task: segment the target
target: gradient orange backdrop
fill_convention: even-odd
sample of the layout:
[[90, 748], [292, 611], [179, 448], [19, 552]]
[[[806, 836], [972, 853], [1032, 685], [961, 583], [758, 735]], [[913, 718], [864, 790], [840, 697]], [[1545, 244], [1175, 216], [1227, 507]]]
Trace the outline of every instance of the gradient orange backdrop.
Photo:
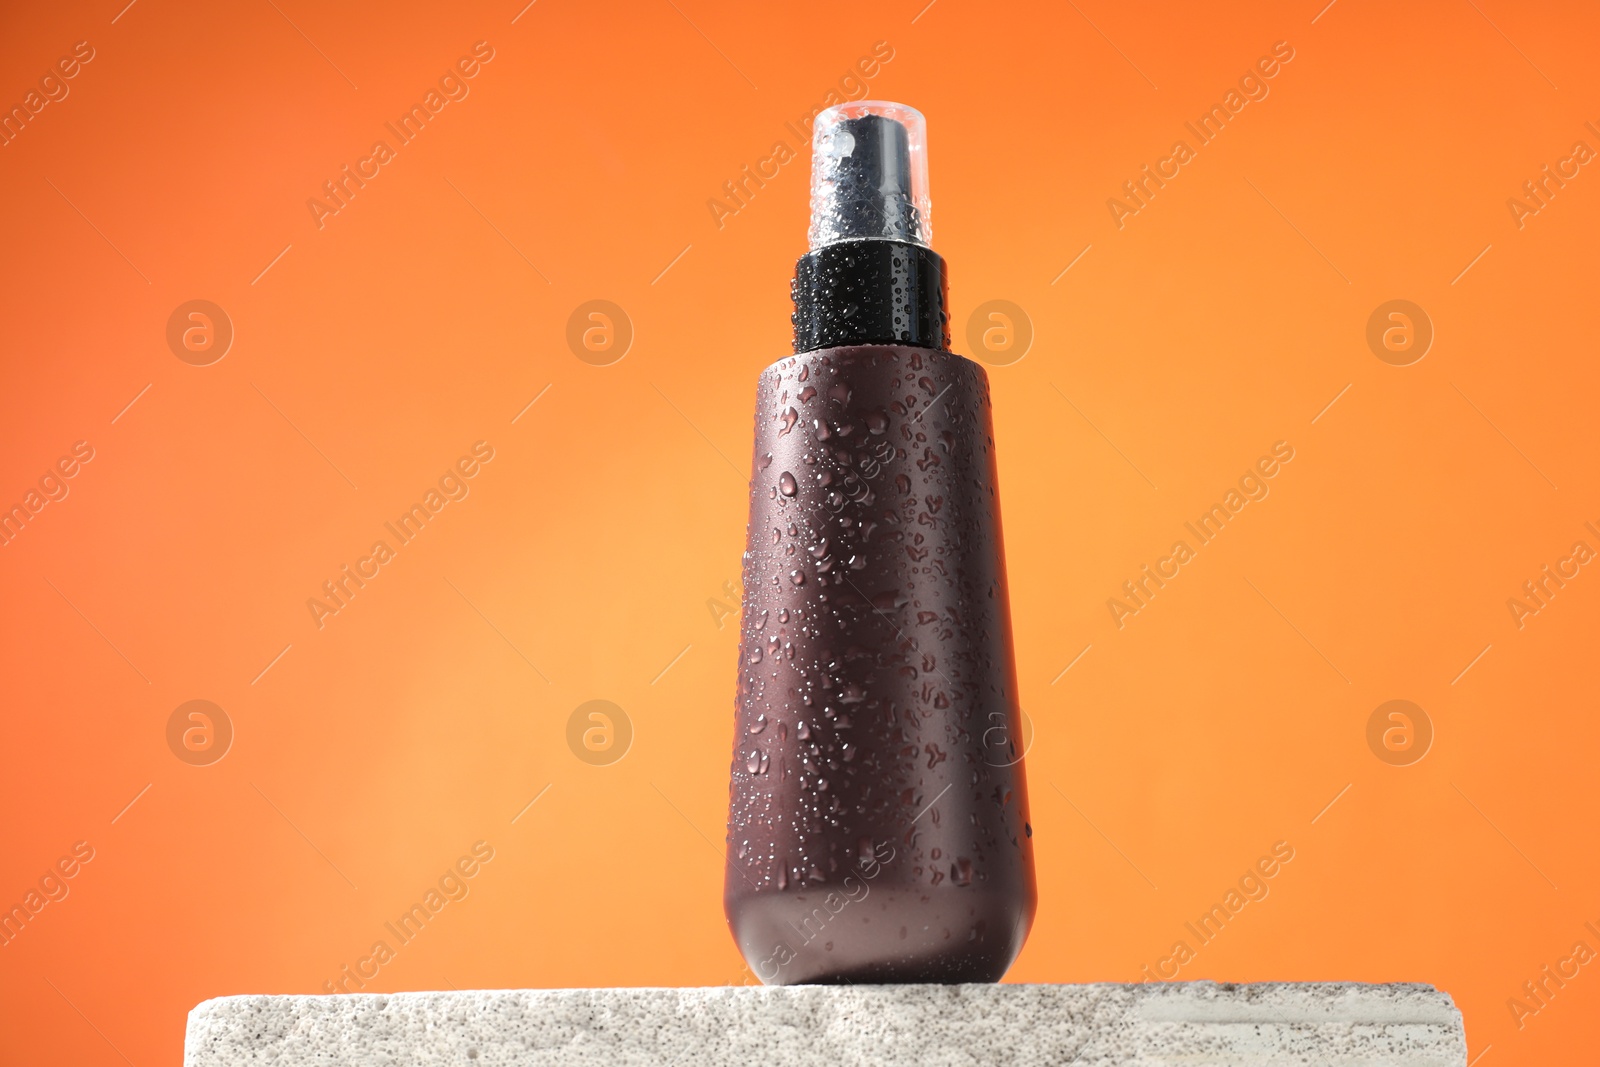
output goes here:
[[[1600, 150], [1595, 9], [1577, 4], [1309, 2], [1193, 5], [719, 4], [700, 0], [372, 5], [109, 3], [10, 5], [0, 24], [0, 100], [9, 110], [83, 40], [94, 53], [1, 151], [0, 507], [17, 505], [80, 440], [94, 455], [1, 551], [0, 905], [10, 908], [82, 840], [94, 856], [0, 953], [0, 1061], [176, 1063], [188, 1008], [217, 994], [322, 992], [480, 840], [494, 856], [366, 989], [715, 984], [748, 981], [720, 911], [736, 626], [718, 605], [737, 594], [755, 377], [788, 347], [788, 278], [805, 239], [809, 151], [793, 131], [878, 48], [869, 96], [910, 102], [929, 117], [934, 243], [949, 261], [958, 351], [980, 303], [1013, 302], [1035, 333], [1024, 359], [991, 369], [1020, 682], [1036, 738], [1028, 758], [1040, 895], [1037, 924], [1008, 981], [1140, 981], [1277, 841], [1295, 856], [1178, 978], [1429, 981], [1454, 995], [1485, 1065], [1576, 1062], [1600, 1040], [1600, 974], [1591, 963], [1523, 1014], [1507, 1006], [1582, 941], [1600, 950], [1594, 659], [1600, 580], [1587, 565], [1522, 626], [1506, 604], [1600, 525], [1594, 320], [1600, 173], [1585, 164], [1533, 215], [1506, 205], [1581, 142]], [[347, 606], [318, 625], [306, 605], [479, 440], [495, 457]], [[1295, 459], [1120, 629], [1106, 605], [1279, 440]], [[1108, 205], [1280, 41], [1294, 51], [1256, 99], [1119, 228]], [[480, 41], [494, 57], [334, 215], [306, 207]], [[1367, 318], [1391, 298], [1421, 306], [1436, 334], [1424, 359], [1394, 367], [1367, 346]], [[590, 766], [568, 748], [568, 716], [594, 698], [622, 707], [635, 736], [619, 762]], [[224, 359], [195, 367], [168, 346], [168, 318], [196, 298], [223, 308], [236, 335]], [[622, 307], [635, 334], [624, 359], [597, 367], [568, 347], [568, 317], [595, 298]], [[173, 709], [197, 698], [221, 707], [235, 734], [220, 762], [191, 766], [167, 741]], [[1420, 706], [1434, 737], [1420, 762], [1387, 764], [1367, 742], [1373, 709], [1396, 698]], [[782, 141], [796, 156], [731, 214], [707, 206]]]

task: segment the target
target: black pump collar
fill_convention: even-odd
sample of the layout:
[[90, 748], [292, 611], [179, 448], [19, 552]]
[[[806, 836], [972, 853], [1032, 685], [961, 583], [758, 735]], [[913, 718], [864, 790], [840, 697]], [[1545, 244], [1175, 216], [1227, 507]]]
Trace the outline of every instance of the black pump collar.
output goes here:
[[793, 303], [794, 349], [797, 354], [837, 346], [872, 344], [894, 344], [949, 350], [948, 287], [945, 262], [937, 253], [922, 245], [895, 240], [865, 239], [840, 241], [817, 249], [799, 258], [791, 288]]

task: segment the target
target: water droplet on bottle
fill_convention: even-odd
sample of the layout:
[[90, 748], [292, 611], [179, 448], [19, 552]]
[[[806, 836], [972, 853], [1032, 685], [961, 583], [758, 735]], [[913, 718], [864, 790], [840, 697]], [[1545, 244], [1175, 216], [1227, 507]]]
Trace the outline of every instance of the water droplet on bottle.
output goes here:
[[791, 572], [790, 578], [793, 585], [798, 587], [805, 585], [806, 578], [803, 572], [796, 570]]
[[759, 750], [752, 750], [747, 757], [745, 765], [749, 773], [754, 774], [759, 771], [761, 762], [761, 755]]
[[761, 662], [763, 657], [763, 653], [761, 648], [758, 646], [751, 649], [747, 656], [747, 662], [751, 664], [756, 664]]
[[780, 475], [779, 482], [779, 490], [785, 496], [790, 497], [794, 497], [797, 493], [798, 486], [795, 477], [789, 471], [785, 471]]

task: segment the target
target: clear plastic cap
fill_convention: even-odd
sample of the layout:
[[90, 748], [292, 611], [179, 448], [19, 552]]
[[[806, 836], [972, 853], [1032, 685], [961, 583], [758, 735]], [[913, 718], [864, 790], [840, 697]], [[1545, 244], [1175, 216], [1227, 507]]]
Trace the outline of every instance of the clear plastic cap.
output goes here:
[[930, 202], [925, 119], [920, 112], [903, 104], [879, 101], [859, 101], [830, 107], [814, 120], [809, 246], [812, 251], [841, 241], [867, 239], [903, 241], [931, 247]]

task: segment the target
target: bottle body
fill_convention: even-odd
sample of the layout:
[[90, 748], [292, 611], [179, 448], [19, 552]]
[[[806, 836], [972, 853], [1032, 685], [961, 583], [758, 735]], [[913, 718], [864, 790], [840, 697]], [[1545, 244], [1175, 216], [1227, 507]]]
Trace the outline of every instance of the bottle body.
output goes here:
[[766, 369], [759, 381], [730, 798], [724, 909], [752, 972], [765, 983], [996, 981], [1013, 961], [1031, 925], [1036, 900], [986, 374], [977, 364], [938, 348], [869, 344], [823, 349], [786, 358]]

